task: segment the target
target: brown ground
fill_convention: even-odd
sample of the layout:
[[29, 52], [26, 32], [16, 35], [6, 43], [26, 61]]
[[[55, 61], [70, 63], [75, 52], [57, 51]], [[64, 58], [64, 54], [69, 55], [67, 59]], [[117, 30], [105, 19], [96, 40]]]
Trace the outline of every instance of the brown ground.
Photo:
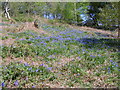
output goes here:
[[25, 26], [23, 30], [23, 31], [28, 30], [35, 30], [33, 31], [37, 32], [41, 34], [45, 34], [50, 35], [41, 28], [39, 28], [39, 29], [34, 26], [34, 22], [27, 22], [23, 25]]
[[32, 66], [38, 66], [43, 63], [45, 62], [43, 61], [41, 61], [42, 57], [38, 57], [40, 60], [36, 61], [33, 60], [32, 57], [28, 57], [22, 58], [24, 57], [20, 58], [16, 58], [11, 56], [12, 57], [8, 57], [2, 60], [4, 61], [3, 65], [7, 65], [12, 62], [18, 62], [23, 63], [21, 64], [27, 63]]
[[8, 38], [10, 39], [0, 40], [0, 42], [3, 42], [0, 44], [8, 46], [13, 44], [15, 40], [16, 39]]
[[114, 31], [114, 32], [100, 29], [93, 28], [84, 26], [79, 26], [81, 27], [77, 26], [71, 26], [69, 27], [74, 28], [80, 30], [87, 31], [93, 33], [91, 32], [95, 32], [103, 34], [108, 34], [113, 37], [117, 37], [118, 36], [118, 32], [116, 31]]
[[[37, 29], [39, 28], [35, 28], [33, 22], [25, 22], [25, 23], [20, 25], [17, 27], [16, 28], [13, 32], [18, 33], [19, 32], [23, 32], [27, 30], [32, 30], [40, 34], [45, 34], [49, 36], [51, 35], [46, 32], [41, 28]], [[3, 45], [1, 44], [6, 45], [10, 45], [14, 43], [15, 39], [9, 38], [10, 39], [0, 40], [0, 44]], [[11, 26], [0, 26], [1, 30], [2, 29], [10, 28], [12, 32], [13, 29], [13, 26], [9, 27]], [[7, 36], [5, 35], [10, 36], [6, 34], [8, 33], [7, 32], [5, 33], [0, 33], [1, 36]], [[5, 23], [6, 23], [6, 22], [5, 21]]]

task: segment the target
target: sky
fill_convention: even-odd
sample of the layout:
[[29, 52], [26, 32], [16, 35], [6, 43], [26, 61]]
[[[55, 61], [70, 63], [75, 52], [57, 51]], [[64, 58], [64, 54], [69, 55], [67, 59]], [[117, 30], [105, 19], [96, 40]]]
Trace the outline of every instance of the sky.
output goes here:
[[[84, 14], [80, 14], [80, 17], [84, 20], [82, 21], [86, 21], [88, 17], [88, 16]], [[53, 15], [51, 14], [48, 16], [44, 14], [44, 18], [54, 19]]]

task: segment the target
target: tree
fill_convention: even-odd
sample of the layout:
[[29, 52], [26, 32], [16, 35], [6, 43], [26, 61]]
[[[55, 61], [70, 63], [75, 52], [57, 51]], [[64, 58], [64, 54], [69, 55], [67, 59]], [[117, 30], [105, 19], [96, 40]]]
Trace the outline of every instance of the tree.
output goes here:
[[98, 16], [99, 12], [100, 14], [100, 8], [102, 8], [108, 3], [104, 2], [90, 2], [88, 10], [88, 13], [87, 13], [92, 20], [93, 22], [93, 26], [97, 27], [98, 25], [99, 14]]
[[82, 14], [83, 15], [87, 16], [88, 9], [87, 11], [89, 4], [89, 2], [78, 2], [76, 3], [76, 7], [77, 11], [76, 9], [77, 14], [76, 12], [77, 18], [77, 25], [82, 25], [82, 22], [83, 20], [80, 15]]
[[9, 12], [10, 8], [9, 7], [9, 3], [7, 2], [3, 2], [3, 6], [4, 14], [7, 19], [11, 19]]
[[11, 23], [16, 23], [16, 21], [10, 17], [10, 15], [9, 10], [10, 12], [9, 4], [8, 0], [5, 0], [7, 1], [2, 3], [2, 8], [5, 16], [10, 22]]
[[105, 6], [106, 7], [101, 9], [101, 13], [99, 13], [99, 18], [100, 16], [99, 22], [106, 28], [110, 29], [111, 30], [116, 30], [114, 29], [118, 28], [118, 37], [120, 37], [120, 30], [119, 32], [120, 28], [119, 24], [120, 25], [119, 23], [120, 21], [119, 19], [119, 15], [120, 11], [119, 10], [119, 6], [118, 2], [112, 2], [108, 4]]

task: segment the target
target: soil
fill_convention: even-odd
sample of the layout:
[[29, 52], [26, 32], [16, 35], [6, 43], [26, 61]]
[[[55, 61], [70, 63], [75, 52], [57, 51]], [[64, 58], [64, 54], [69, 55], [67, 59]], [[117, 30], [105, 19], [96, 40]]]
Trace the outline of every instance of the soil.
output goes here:
[[[39, 65], [44, 63], [44, 62], [40, 60], [39, 61], [35, 61], [31, 58], [33, 57], [29, 57], [23, 58], [22, 56], [22, 58], [8, 57], [2, 60], [4, 61], [3, 64], [3, 65], [7, 65], [12, 62], [17, 62], [15, 61], [19, 62], [23, 64], [27, 63], [32, 66], [39, 66]], [[39, 57], [39, 59], [42, 59], [42, 57]]]
[[93, 28], [84, 26], [69, 26], [72, 28], [84, 31], [92, 32], [96, 32], [102, 34], [108, 34], [113, 37], [117, 37], [118, 36], [118, 32], [117, 31], [111, 32], [113, 31], [108, 31], [106, 30]]

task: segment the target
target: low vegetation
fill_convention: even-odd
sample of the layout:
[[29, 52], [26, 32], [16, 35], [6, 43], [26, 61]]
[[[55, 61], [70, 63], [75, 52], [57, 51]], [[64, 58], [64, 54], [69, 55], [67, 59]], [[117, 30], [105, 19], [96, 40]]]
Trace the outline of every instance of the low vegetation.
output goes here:
[[[1, 47], [2, 50], [1, 55], [3, 61], [1, 66], [3, 79], [1, 83], [2, 88], [3, 87], [13, 87], [11, 88], [18, 87], [24, 87], [43, 88], [48, 87], [52, 88], [65, 87], [75, 87], [79, 88], [84, 87], [117, 87], [120, 85], [119, 82], [119, 75], [120, 67], [118, 63], [119, 57], [118, 57], [120, 53], [118, 49], [119, 47], [120, 42], [118, 39], [110, 38], [106, 35], [106, 36], [102, 34], [90, 33], [86, 31], [75, 29], [65, 26], [57, 26], [45, 23], [41, 27], [45, 32], [49, 33], [49, 37], [47, 34], [38, 33], [33, 30], [25, 30], [21, 32], [17, 31], [18, 32], [12, 32], [12, 29], [9, 28], [9, 33], [7, 29], [2, 30], [0, 33], [4, 34], [6, 33], [7, 35], [2, 37], [3, 43]], [[10, 44], [11, 45], [4, 45], [4, 41], [10, 38], [15, 39], [14, 43]], [[29, 57], [29, 60], [26, 59]], [[39, 28], [38, 31], [40, 31]], [[36, 63], [35, 65], [33, 64]]]

